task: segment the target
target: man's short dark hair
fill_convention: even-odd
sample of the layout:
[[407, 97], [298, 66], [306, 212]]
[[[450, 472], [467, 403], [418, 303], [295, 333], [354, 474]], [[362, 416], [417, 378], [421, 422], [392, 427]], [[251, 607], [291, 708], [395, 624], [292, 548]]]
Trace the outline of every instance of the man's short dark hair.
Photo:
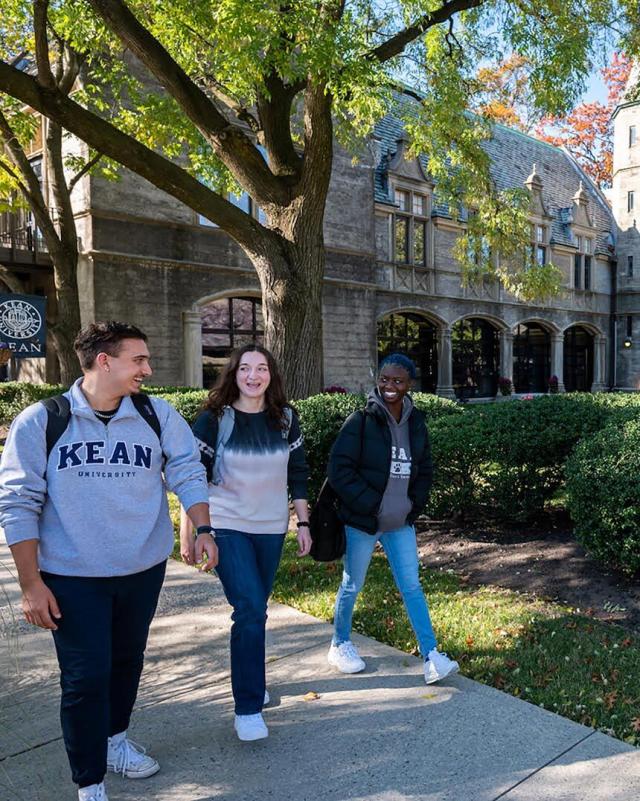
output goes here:
[[146, 342], [148, 338], [140, 329], [131, 324], [114, 321], [107, 321], [93, 323], [82, 329], [77, 336], [74, 344], [74, 348], [79, 359], [82, 369], [87, 370], [92, 368], [99, 353], [103, 352], [113, 356], [118, 356], [122, 345], [122, 341], [126, 339], [138, 339]]

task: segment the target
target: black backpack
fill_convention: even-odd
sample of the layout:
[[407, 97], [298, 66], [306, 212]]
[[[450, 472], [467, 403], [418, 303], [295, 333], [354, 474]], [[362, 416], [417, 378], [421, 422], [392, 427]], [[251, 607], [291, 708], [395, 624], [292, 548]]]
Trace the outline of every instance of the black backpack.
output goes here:
[[[69, 399], [64, 395], [58, 395], [40, 401], [47, 410], [46, 443], [47, 447], [47, 458], [68, 426], [71, 415]], [[151, 428], [160, 440], [161, 428], [159, 420], [148, 395], [140, 393], [130, 396], [136, 410]]]

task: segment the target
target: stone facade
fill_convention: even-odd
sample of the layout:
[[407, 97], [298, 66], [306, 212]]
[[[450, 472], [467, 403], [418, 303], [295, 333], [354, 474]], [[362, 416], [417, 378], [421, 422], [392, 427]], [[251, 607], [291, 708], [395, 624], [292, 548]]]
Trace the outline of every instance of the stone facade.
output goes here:
[[[452, 248], [465, 225], [464, 219], [451, 219], [439, 205], [422, 159], [407, 158], [401, 123], [392, 117], [384, 119], [358, 163], [337, 146], [325, 222], [327, 262], [324, 290], [324, 382], [358, 390], [369, 387], [380, 356], [388, 349], [406, 345], [420, 364], [422, 388], [450, 397], [489, 397], [495, 394], [498, 376], [513, 380], [517, 391], [547, 392], [551, 375], [557, 378], [559, 389], [638, 389], [640, 379], [640, 242], [634, 214], [640, 212], [640, 142], [629, 145], [629, 130], [637, 118], [640, 135], [640, 104], [626, 103], [617, 110], [612, 208], [567, 153], [500, 125], [487, 145], [497, 188], [525, 186], [531, 194], [532, 248], [563, 271], [563, 292], [546, 305], [521, 304], [494, 281], [464, 288]], [[260, 298], [258, 278], [240, 248], [223, 232], [137, 176], [124, 172], [120, 182], [110, 183], [96, 177], [83, 179], [76, 200], [82, 255], [80, 273], [83, 320], [118, 318], [133, 322], [149, 333], [155, 373], [154, 384], [201, 384], [203, 343], [221, 355], [225, 332], [202, 333], [202, 309], [230, 298]], [[637, 191], [634, 209], [627, 211], [629, 192]]]

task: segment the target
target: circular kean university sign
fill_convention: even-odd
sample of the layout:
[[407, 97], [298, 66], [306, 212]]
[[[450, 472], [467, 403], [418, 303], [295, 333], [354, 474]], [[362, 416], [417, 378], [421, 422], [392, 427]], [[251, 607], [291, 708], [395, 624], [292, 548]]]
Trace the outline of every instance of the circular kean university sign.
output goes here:
[[13, 339], [24, 340], [36, 336], [42, 327], [43, 322], [40, 312], [31, 303], [21, 300], [10, 300], [0, 303], [0, 335]]

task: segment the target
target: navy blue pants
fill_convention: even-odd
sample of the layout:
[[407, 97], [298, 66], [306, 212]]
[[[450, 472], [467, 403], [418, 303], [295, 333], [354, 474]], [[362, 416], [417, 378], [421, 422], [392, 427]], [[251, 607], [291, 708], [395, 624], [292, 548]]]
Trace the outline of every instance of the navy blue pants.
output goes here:
[[42, 578], [56, 597], [62, 616], [53, 634], [61, 675], [61, 722], [64, 741], [71, 767], [73, 781], [81, 787], [102, 782], [106, 771], [107, 738], [128, 728], [142, 670], [149, 628], [154, 615], [166, 568], [166, 561], [142, 572], [125, 576], [98, 578], [73, 577], [42, 573]]
[[285, 534], [255, 534], [225, 529], [216, 529], [216, 541], [219, 552], [219, 560], [216, 570], [228, 601], [233, 608], [230, 644], [232, 689], [236, 715], [246, 715], [260, 713], [263, 706], [265, 686], [265, 629], [267, 617], [267, 604], [281, 556]]

